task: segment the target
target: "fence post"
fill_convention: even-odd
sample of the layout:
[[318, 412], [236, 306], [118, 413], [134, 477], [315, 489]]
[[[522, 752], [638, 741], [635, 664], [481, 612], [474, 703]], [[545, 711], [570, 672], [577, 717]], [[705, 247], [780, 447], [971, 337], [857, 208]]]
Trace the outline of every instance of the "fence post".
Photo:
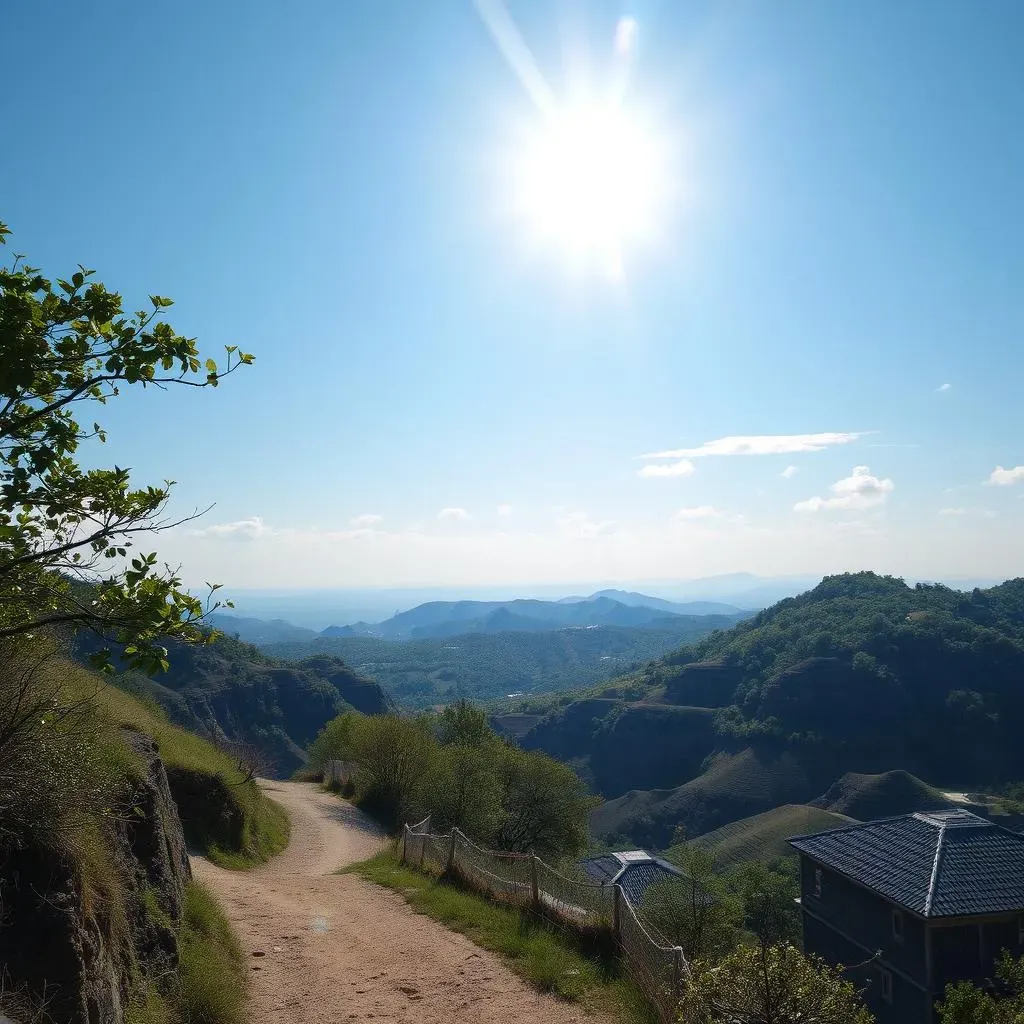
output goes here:
[[539, 913], [540, 909], [540, 903], [538, 873], [537, 867], [538, 863], [538, 859], [533, 853], [530, 856], [531, 880], [531, 902], [532, 908], [535, 913]]
[[444, 875], [449, 875], [452, 871], [454, 866], [456, 850], [456, 845], [457, 829], [453, 828], [451, 834], [450, 847], [444, 871]]
[[402, 847], [400, 861], [400, 863], [404, 865], [406, 861], [407, 847], [407, 838], [409, 831], [408, 822], [403, 826]]
[[421, 853], [419, 866], [421, 870], [424, 868], [425, 859], [426, 841], [431, 834], [428, 827], [427, 831], [421, 836]]
[[673, 978], [673, 993], [675, 1004], [678, 1004], [682, 995], [682, 987], [684, 971], [683, 968], [683, 949], [678, 946], [674, 947]]
[[613, 887], [613, 907], [612, 922], [613, 936], [616, 942], [621, 944], [621, 907], [622, 891], [620, 885], [616, 884]]

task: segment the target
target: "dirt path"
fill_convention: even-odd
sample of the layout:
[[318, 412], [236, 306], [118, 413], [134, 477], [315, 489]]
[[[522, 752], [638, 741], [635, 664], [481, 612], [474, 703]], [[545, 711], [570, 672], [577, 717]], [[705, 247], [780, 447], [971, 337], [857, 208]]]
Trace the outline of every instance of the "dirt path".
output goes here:
[[215, 889], [237, 931], [251, 964], [250, 1021], [254, 1024], [329, 1024], [358, 1021], [454, 1024], [502, 1024], [519, 1020], [548, 1024], [582, 1024], [596, 1019], [553, 997], [538, 995], [491, 954], [428, 918], [414, 913], [399, 895], [350, 875], [332, 875], [334, 869], [374, 854], [384, 841], [377, 828], [352, 806], [310, 784], [266, 782], [260, 786], [291, 813], [292, 837], [287, 851], [251, 872], [221, 870], [202, 858], [192, 858], [193, 872]]

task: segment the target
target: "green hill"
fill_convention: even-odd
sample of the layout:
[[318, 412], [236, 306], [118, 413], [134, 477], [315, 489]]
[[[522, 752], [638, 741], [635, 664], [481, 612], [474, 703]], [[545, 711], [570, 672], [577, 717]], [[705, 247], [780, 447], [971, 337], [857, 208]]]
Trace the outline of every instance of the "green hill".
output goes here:
[[531, 632], [473, 633], [403, 641], [363, 636], [321, 636], [313, 640], [266, 643], [260, 647], [265, 654], [292, 660], [323, 654], [336, 655], [355, 671], [374, 678], [402, 707], [423, 708], [464, 698], [487, 702], [505, 698], [510, 694], [533, 695], [595, 685], [639, 668], [644, 663], [734, 621], [722, 616], [677, 616], [661, 619], [657, 625], [554, 628]]
[[[847, 772], [878, 775], [898, 770], [962, 789], [984, 788], [1024, 777], [1024, 748], [1017, 741], [1024, 724], [1024, 579], [966, 593], [935, 585], [908, 586], [900, 579], [860, 573], [829, 577], [811, 591], [773, 606], [727, 631], [721, 631], [652, 662], [642, 670], [587, 693], [577, 714], [568, 694], [547, 711], [536, 705], [502, 710], [543, 714], [519, 741], [578, 763], [601, 794], [614, 798], [594, 813], [595, 831], [636, 841], [666, 842], [679, 822], [693, 835], [785, 803], [807, 803]], [[678, 719], [663, 711], [658, 725], [673, 721], [677, 727], [650, 728], [646, 742], [619, 746], [608, 742], [629, 707], [655, 705], [680, 711]], [[744, 780], [731, 765], [768, 765], [768, 778]], [[918, 806], [913, 798], [909, 803], [883, 799], [869, 806]], [[697, 713], [711, 723], [707, 733], [693, 728]], [[781, 765], [783, 784], [773, 784]]]
[[858, 820], [867, 820], [917, 812], [947, 808], [955, 805], [938, 790], [905, 771], [891, 771], [873, 775], [847, 773], [814, 802], [815, 806], [837, 814], [847, 815]]
[[261, 861], [287, 844], [288, 822], [284, 811], [261, 794], [234, 758], [200, 736], [172, 723], [161, 708], [76, 664], [58, 661], [51, 670], [59, 675], [64, 699], [92, 702], [100, 719], [116, 729], [129, 728], [153, 737], [167, 772], [168, 780], [188, 842], [224, 866], [239, 867]]
[[791, 752], [779, 753], [748, 748], [736, 753], [720, 753], [714, 756], [705, 771], [676, 788], [628, 792], [597, 807], [590, 818], [594, 835], [609, 843], [624, 841], [654, 848], [664, 848], [671, 844], [676, 826], [683, 825], [688, 836], [697, 836], [731, 822], [789, 803], [803, 803], [821, 788]]
[[576, 701], [542, 719], [519, 737], [519, 744], [527, 749], [536, 749], [578, 766], [596, 791], [608, 797], [616, 797], [631, 789], [646, 789], [660, 786], [665, 779], [689, 778], [700, 773], [703, 760], [717, 748], [714, 713], [708, 708], [677, 707], [651, 702], [631, 702], [620, 699], [595, 697]]
[[[713, 853], [717, 869], [724, 870], [746, 861], [770, 862], [793, 853], [786, 841], [793, 836], [820, 832], [852, 822], [854, 818], [806, 804], [785, 804], [768, 811], [728, 824], [696, 838], [691, 842]], [[668, 852], [670, 859], [677, 846]]]
[[[381, 688], [332, 655], [321, 655], [292, 663], [265, 655], [255, 647], [225, 635], [212, 643], [201, 647], [173, 644], [169, 652], [170, 670], [153, 679], [132, 671], [118, 676], [118, 686], [160, 706], [174, 723], [213, 740], [247, 744], [260, 753], [263, 774], [289, 775], [305, 761], [304, 750], [327, 721], [350, 707], [368, 714], [383, 713], [391, 704]], [[88, 653], [80, 644], [79, 654]]]

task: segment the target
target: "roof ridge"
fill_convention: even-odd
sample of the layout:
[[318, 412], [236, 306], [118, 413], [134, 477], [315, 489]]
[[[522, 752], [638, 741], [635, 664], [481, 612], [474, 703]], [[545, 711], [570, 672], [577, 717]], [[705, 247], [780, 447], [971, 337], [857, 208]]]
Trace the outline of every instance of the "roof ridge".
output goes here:
[[798, 834], [790, 837], [788, 842], [816, 838], [820, 836], [845, 832], [898, 820], [914, 818], [917, 812], [906, 813], [864, 820], [853, 820], [842, 825], [808, 834]]
[[948, 828], [943, 824], [939, 829], [939, 834], [930, 878], [928, 891], [924, 906], [924, 917], [930, 917], [933, 908], [939, 873], [941, 869], [942, 856], [944, 851], [945, 839]]

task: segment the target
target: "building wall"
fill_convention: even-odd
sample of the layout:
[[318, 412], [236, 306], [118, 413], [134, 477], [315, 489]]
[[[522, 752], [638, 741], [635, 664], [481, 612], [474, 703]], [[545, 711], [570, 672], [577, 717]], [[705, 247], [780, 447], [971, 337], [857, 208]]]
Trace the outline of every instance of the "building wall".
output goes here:
[[934, 984], [939, 992], [947, 983], [962, 980], [980, 982], [994, 977], [996, 964], [1003, 949], [1018, 957], [1024, 951], [1018, 943], [1018, 915], [1010, 915], [1002, 920], [952, 925], [943, 925], [940, 920], [933, 924], [933, 939]]
[[[827, 869], [822, 867], [822, 890], [820, 898], [814, 895], [814, 873], [817, 865], [807, 857], [801, 856], [801, 900], [807, 910], [833, 924], [867, 951], [880, 951], [883, 959], [925, 986], [927, 979], [925, 944], [925, 926], [923, 920], [907, 912], [902, 913], [903, 932], [901, 940], [893, 934], [893, 904], [864, 888]], [[864, 959], [863, 952], [858, 959]]]
[[865, 1004], [875, 1017], [878, 1024], [928, 1024], [931, 1020], [931, 1001], [927, 993], [898, 974], [890, 972], [892, 977], [891, 1002], [883, 996], [882, 974], [883, 966], [876, 962], [863, 964], [870, 957], [864, 950], [846, 940], [829, 925], [811, 916], [805, 910], [803, 917], [804, 947], [806, 952], [816, 954], [832, 965], [861, 965], [845, 972], [846, 976], [862, 993]]

